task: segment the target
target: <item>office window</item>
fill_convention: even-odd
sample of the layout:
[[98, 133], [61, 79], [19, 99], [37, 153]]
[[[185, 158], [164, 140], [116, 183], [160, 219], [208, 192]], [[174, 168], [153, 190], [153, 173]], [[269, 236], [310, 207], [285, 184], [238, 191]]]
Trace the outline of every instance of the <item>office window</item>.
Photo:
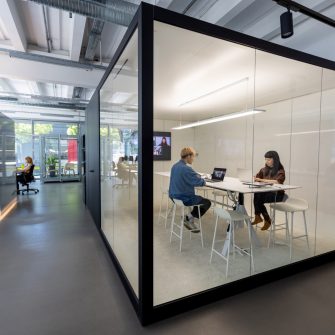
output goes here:
[[30, 121], [21, 121], [17, 120], [16, 122], [15, 120], [15, 149], [17, 166], [18, 165], [20, 166], [25, 163], [25, 157], [28, 156], [33, 156], [32, 153], [33, 149], [32, 136], [32, 122]]
[[138, 200], [137, 163], [134, 158], [138, 153], [138, 137], [137, 133], [138, 127], [138, 57], [137, 44], [138, 37], [136, 31], [131, 38], [100, 91], [100, 126], [101, 190], [101, 228], [120, 263], [134, 291], [138, 296]]
[[[230, 260], [230, 268], [226, 277], [225, 261], [214, 251], [211, 259], [211, 252], [214, 236], [216, 252], [227, 255], [225, 239], [230, 228], [226, 221], [220, 218], [215, 232], [216, 216], [215, 207], [231, 210], [236, 207], [238, 194], [205, 186], [195, 188], [196, 197], [193, 204], [202, 197], [211, 201], [211, 208], [201, 217], [201, 232], [190, 232], [183, 221], [180, 207], [176, 207], [176, 212], [174, 216], [173, 203], [169, 197], [170, 172], [173, 165], [181, 159], [180, 152], [185, 147], [193, 147], [197, 154], [192, 165], [194, 171], [202, 175], [211, 175], [215, 168], [226, 170], [225, 180], [236, 180], [242, 173], [245, 180], [251, 180], [253, 175], [252, 167], [253, 153], [252, 141], [253, 129], [255, 56], [255, 49], [242, 46], [161, 23], [155, 22], [154, 43], [154, 132], [166, 132], [165, 136], [161, 135], [161, 146], [170, 141], [171, 149], [171, 160], [154, 161], [154, 304], [158, 305], [215, 287], [236, 280], [250, 276], [254, 271], [251, 257], [242, 251], [236, 253], [234, 261]], [[249, 227], [243, 222], [234, 226], [236, 243], [244, 251], [250, 252]], [[246, 193], [243, 197], [243, 205], [251, 215], [252, 197]], [[234, 117], [218, 122], [206, 121], [228, 115]], [[185, 207], [185, 214], [189, 212], [197, 214], [192, 207]], [[200, 229], [200, 220], [194, 218], [195, 226]], [[170, 190], [178, 194], [179, 189]], [[175, 181], [180, 185], [183, 179]], [[183, 230], [181, 242], [181, 225]]]
[[[335, 72], [324, 68], [322, 78], [321, 118], [320, 121], [320, 132], [313, 133], [315, 137], [319, 134], [320, 147], [318, 159], [317, 201], [317, 208], [316, 247], [316, 254], [327, 252], [335, 249], [335, 229], [334, 224], [335, 208], [333, 204], [333, 200], [335, 196], [335, 190], [334, 186], [335, 182], [335, 111]], [[314, 130], [308, 130], [312, 132]]]

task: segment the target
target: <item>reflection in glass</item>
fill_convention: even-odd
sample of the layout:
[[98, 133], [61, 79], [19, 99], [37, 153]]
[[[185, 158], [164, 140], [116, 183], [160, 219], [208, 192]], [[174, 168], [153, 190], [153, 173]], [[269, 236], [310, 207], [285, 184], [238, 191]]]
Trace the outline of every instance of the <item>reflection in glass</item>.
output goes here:
[[131, 38], [122, 54], [109, 75], [100, 92], [100, 156], [101, 162], [100, 166], [101, 180], [101, 227], [136, 294], [138, 295], [138, 174], [137, 158], [138, 154], [138, 71], [137, 30]]
[[[170, 233], [173, 211], [173, 203], [168, 197], [169, 175], [172, 165], [179, 161], [181, 149], [189, 146], [194, 147], [198, 155], [191, 166], [197, 173], [211, 174], [215, 168], [228, 169], [224, 179], [236, 182], [238, 175], [243, 170], [246, 180], [252, 180], [252, 116], [245, 113], [253, 110], [253, 85], [255, 58], [255, 53], [253, 49], [156, 22], [155, 26], [154, 101], [154, 132], [171, 132], [171, 160], [154, 161], [154, 301], [155, 305], [173, 300], [249, 276], [253, 270], [249, 236], [250, 220], [230, 224], [220, 216], [215, 230], [217, 214], [213, 208], [231, 210], [237, 206], [240, 213], [250, 212], [251, 202], [250, 194], [228, 193], [226, 189], [219, 190], [208, 186], [196, 188], [196, 194], [212, 201], [212, 206], [202, 218], [202, 228], [204, 247], [200, 244], [199, 234], [190, 233], [184, 228], [181, 253], [179, 249], [180, 240], [174, 234], [170, 243]], [[235, 245], [241, 247], [234, 257], [230, 257], [228, 270], [225, 260], [216, 253], [211, 257], [212, 244], [215, 234], [215, 248], [222, 255], [227, 256], [225, 240], [230, 237], [234, 226]], [[178, 126], [234, 113], [242, 116], [240, 117], [184, 129], [174, 129]], [[177, 208], [178, 222], [182, 219]], [[174, 227], [177, 233], [181, 231]]]
[[[317, 253], [333, 250], [335, 245], [332, 220], [335, 213], [331, 201], [334, 197], [332, 168], [335, 162], [334, 135], [335, 124], [333, 115], [335, 80], [334, 72], [318, 67], [156, 22], [154, 40], [154, 132], [171, 132], [171, 160], [154, 161], [154, 304], [157, 305], [209, 289], [235, 280], [311, 257]], [[180, 253], [180, 240], [173, 234], [170, 240], [175, 205], [169, 198], [169, 178], [172, 165], [180, 159], [180, 149], [193, 146], [198, 154], [192, 166], [197, 173], [210, 175], [214, 168], [227, 168], [224, 184], [214, 187], [208, 183], [205, 187], [197, 187], [197, 194], [212, 201], [212, 207], [202, 218], [203, 248], [197, 235], [185, 230]], [[216, 223], [216, 214], [223, 209], [247, 214], [254, 224], [251, 228], [251, 245], [248, 240], [248, 225], [241, 223], [234, 232], [235, 244], [242, 245], [242, 250], [235, 249], [227, 267], [225, 248], [227, 239], [233, 233], [226, 217]], [[218, 253], [212, 252], [213, 235], [224, 241], [217, 249]], [[235, 116], [243, 111], [255, 114], [227, 120], [227, 114]], [[278, 152], [282, 165], [275, 174], [277, 157], [268, 152]], [[233, 182], [244, 189], [229, 190], [229, 184]], [[252, 245], [254, 263], [245, 251], [249, 251]], [[185, 217], [178, 214], [178, 219], [182, 228]], [[222, 117], [220, 122], [214, 122], [216, 117]]]

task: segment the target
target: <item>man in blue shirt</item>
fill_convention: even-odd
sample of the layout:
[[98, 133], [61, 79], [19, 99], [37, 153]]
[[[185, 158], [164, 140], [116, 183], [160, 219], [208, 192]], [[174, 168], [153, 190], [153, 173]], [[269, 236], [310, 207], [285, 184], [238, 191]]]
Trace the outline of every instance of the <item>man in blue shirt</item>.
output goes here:
[[[200, 216], [203, 216], [211, 206], [211, 202], [207, 199], [195, 194], [195, 187], [200, 186], [205, 186], [206, 182], [193, 170], [191, 166], [194, 160], [196, 154], [194, 149], [190, 147], [187, 147], [181, 150], [181, 160], [174, 164], [171, 170], [169, 193], [170, 198], [183, 201], [184, 205], [189, 206], [200, 205]], [[185, 217], [185, 227], [193, 232], [200, 232], [194, 222], [194, 218], [199, 218], [198, 210], [195, 206], [191, 213]]]

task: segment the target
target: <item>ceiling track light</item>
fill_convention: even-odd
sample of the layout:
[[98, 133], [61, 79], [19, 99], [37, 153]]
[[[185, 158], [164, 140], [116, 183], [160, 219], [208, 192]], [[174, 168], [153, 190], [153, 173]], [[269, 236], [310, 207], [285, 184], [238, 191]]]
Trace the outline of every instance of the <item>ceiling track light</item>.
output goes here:
[[288, 7], [288, 11], [282, 14], [281, 13], [280, 19], [281, 33], [281, 37], [285, 39], [290, 37], [294, 34], [293, 25], [293, 17], [291, 12], [289, 8]]
[[[282, 38], [287, 38], [293, 35], [293, 23], [292, 14], [290, 10], [303, 14], [330, 26], [335, 28], [335, 20], [320, 13], [307, 7], [300, 4], [292, 0], [272, 0], [279, 5], [285, 7], [288, 11], [280, 16], [281, 28], [281, 32]], [[289, 28], [292, 24], [292, 29]]]

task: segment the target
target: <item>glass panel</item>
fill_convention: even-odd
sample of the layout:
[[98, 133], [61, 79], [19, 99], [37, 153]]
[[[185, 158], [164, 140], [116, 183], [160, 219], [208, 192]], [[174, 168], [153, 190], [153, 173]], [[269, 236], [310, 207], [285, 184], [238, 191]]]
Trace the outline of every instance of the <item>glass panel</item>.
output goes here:
[[62, 176], [62, 180], [77, 178], [79, 176], [78, 165], [78, 142], [77, 138], [65, 138], [67, 139], [60, 138], [60, 165]]
[[4, 213], [1, 212], [14, 200], [15, 196], [15, 179], [16, 173], [15, 150], [15, 137], [14, 122], [10, 119], [0, 113], [0, 215]]
[[59, 139], [57, 138], [44, 138], [44, 161], [45, 167], [43, 173], [43, 177], [47, 180], [55, 180], [59, 179]]
[[35, 165], [34, 172], [34, 177], [40, 178], [41, 174], [41, 166], [42, 168], [41, 159], [41, 137], [39, 136], [33, 136], [33, 160]]
[[[317, 178], [318, 162], [318, 133], [320, 113], [320, 99], [321, 69], [317, 67], [259, 51], [256, 52], [255, 107], [261, 109], [265, 112], [255, 116], [254, 125], [254, 170], [257, 177], [264, 181], [270, 180], [276, 187], [289, 188], [285, 191], [269, 192], [254, 197], [254, 213], [260, 215], [262, 222], [258, 226], [262, 227], [267, 220], [267, 231], [258, 230], [258, 235], [261, 242], [261, 247], [257, 249], [257, 259], [256, 271], [260, 272], [308, 257], [314, 254], [316, 215]], [[271, 207], [275, 206], [277, 210], [271, 213]], [[305, 227], [308, 233], [308, 242], [306, 237]], [[304, 212], [306, 216], [306, 227], [304, 219]]]
[[24, 167], [25, 159], [26, 156], [33, 156], [32, 153], [32, 122], [30, 121], [15, 121], [15, 146], [16, 158], [17, 166], [22, 168]]
[[318, 221], [316, 233], [316, 254], [327, 252], [335, 249], [335, 228], [334, 224], [335, 208], [333, 201], [335, 197], [335, 115], [334, 111], [335, 101], [335, 71], [324, 69], [323, 72], [321, 121], [320, 128], [320, 142], [319, 165], [318, 196], [318, 207], [317, 215]]
[[123, 52], [102, 88], [100, 92], [100, 156], [101, 162], [100, 166], [101, 176], [101, 223], [102, 229], [129, 280], [136, 294], [138, 295], [138, 198], [137, 165], [135, 158], [138, 154], [138, 45], [138, 35], [136, 31], [129, 41], [127, 46]]
[[[243, 213], [250, 213], [251, 201], [248, 186], [246, 194], [237, 192], [236, 185], [241, 185], [241, 180], [252, 180], [252, 139], [255, 50], [235, 44], [164, 24], [155, 21], [154, 63], [154, 182], [154, 305], [160, 304], [215, 287], [251, 275], [250, 241], [249, 234], [252, 230], [249, 219], [243, 222]], [[211, 208], [201, 217], [201, 229], [203, 237], [203, 248], [201, 241], [201, 233], [189, 232], [191, 220], [200, 229], [199, 216], [192, 206], [178, 206], [174, 215], [173, 202], [169, 197], [168, 191], [171, 196], [187, 205], [203, 203], [204, 208], [211, 200]], [[226, 169], [224, 181], [218, 183], [208, 182], [204, 187], [199, 175], [214, 175], [214, 168]], [[181, 159], [181, 150], [186, 147], [193, 147], [197, 154], [191, 167], [199, 174], [191, 178], [192, 173], [189, 158]], [[233, 208], [238, 209], [232, 215], [238, 214], [240, 219], [230, 226], [227, 220]], [[176, 127], [198, 121], [204, 124], [177, 130]], [[215, 230], [217, 216], [214, 207], [221, 214]], [[235, 245], [241, 248], [232, 248], [233, 235], [235, 239]], [[227, 271], [226, 258], [229, 254], [229, 269]], [[212, 122], [216, 116], [222, 119]], [[195, 185], [196, 197], [192, 194]], [[190, 210], [192, 215], [184, 217]], [[252, 232], [251, 241], [256, 233]]]

